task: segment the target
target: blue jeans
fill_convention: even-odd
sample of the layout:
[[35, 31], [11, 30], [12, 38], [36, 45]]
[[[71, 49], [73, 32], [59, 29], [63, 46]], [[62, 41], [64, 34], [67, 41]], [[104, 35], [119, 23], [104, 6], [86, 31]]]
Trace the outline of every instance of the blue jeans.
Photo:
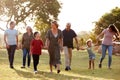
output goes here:
[[31, 57], [29, 53], [31, 51], [29, 49], [23, 48], [23, 66], [27, 65], [26, 64], [26, 57], [28, 57], [27, 64], [28, 68], [30, 65]]
[[102, 55], [100, 59], [100, 65], [105, 57], [107, 49], [108, 49], [108, 67], [112, 66], [111, 65], [112, 59], [112, 54], [113, 46], [111, 45], [106, 45], [102, 44]]

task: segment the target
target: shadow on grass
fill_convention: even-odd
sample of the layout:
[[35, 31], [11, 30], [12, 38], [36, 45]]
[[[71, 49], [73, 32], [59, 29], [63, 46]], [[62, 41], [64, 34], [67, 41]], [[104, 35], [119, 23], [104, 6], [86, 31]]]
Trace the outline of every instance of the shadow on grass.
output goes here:
[[16, 72], [20, 77], [28, 78], [31, 79], [29, 78], [33, 79], [33, 78], [37, 79], [48, 80], [52, 79], [53, 80], [62, 80], [60, 79], [65, 80], [91, 80], [87, 78], [76, 77], [62, 74], [52, 73], [47, 72], [43, 71], [38, 71], [38, 73], [36, 74], [32, 73], [34, 72], [29, 72], [20, 70], [14, 69]]

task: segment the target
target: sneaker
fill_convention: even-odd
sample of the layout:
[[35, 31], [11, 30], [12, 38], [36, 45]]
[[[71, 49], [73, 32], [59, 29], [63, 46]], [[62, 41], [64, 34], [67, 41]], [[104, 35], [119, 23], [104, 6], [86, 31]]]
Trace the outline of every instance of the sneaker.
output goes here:
[[55, 69], [57, 68], [57, 65], [54, 65]]
[[60, 73], [60, 70], [57, 70], [57, 73]]
[[107, 68], [110, 70], [113, 68], [109, 67]]
[[69, 70], [67, 66], [65, 69], [65, 71], [68, 71]]
[[71, 70], [70, 66], [68, 69]]
[[25, 66], [20, 67], [23, 68], [25, 68]]
[[12, 66], [9, 67], [12, 69], [14, 69], [14, 67]]
[[30, 68], [30, 66], [27, 67]]
[[38, 71], [34, 71], [34, 74], [37, 74]]
[[99, 68], [102, 68], [102, 64], [99, 64]]

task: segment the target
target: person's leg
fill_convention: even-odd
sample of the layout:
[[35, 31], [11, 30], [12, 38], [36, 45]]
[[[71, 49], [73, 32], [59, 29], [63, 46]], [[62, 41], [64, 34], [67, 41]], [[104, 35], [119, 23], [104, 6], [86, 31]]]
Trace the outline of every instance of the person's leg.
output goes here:
[[36, 64], [36, 55], [33, 54], [32, 57], [33, 57], [33, 61], [34, 71], [37, 71]]
[[26, 62], [26, 61], [27, 49], [25, 47], [23, 50], [23, 66], [20, 68], [25, 68]]
[[29, 52], [31, 51], [27, 49], [27, 55], [28, 53], [27, 57], [28, 55], [28, 61], [26, 62], [28, 62], [27, 66], [30, 67], [31, 60], [31, 56]]
[[[69, 68], [71, 66], [72, 58], [72, 48], [68, 48], [69, 58]], [[70, 69], [71, 71], [71, 68]]]
[[65, 68], [66, 66], [65, 70], [67, 71], [68, 70], [69, 62], [69, 57], [68, 50], [67, 46], [64, 46], [63, 49], [64, 49], [65, 59]]
[[92, 66], [93, 70], [94, 68], [94, 59], [91, 60]]
[[60, 64], [57, 64], [57, 73], [60, 73]]
[[89, 68], [87, 69], [91, 69], [91, 60], [89, 60]]
[[106, 45], [102, 45], [102, 55], [100, 59], [99, 68], [103, 67], [102, 66], [102, 62], [105, 57], [106, 53], [107, 47]]
[[39, 55], [36, 55], [36, 69], [39, 63]]
[[108, 46], [108, 68], [111, 68], [112, 58], [112, 54], [113, 46]]
[[16, 49], [16, 45], [12, 45], [11, 48], [11, 53], [10, 64], [11, 68], [13, 68], [13, 64], [15, 51]]
[[48, 64], [50, 65], [50, 71], [52, 74], [52, 64]]
[[8, 57], [9, 63], [10, 66], [10, 62], [11, 54], [11, 47], [10, 45], [9, 48], [7, 48]]

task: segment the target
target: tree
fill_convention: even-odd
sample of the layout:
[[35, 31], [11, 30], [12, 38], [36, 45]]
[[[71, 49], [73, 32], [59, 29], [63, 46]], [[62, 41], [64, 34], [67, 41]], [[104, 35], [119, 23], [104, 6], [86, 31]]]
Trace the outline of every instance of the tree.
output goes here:
[[39, 32], [40, 30], [41, 37], [44, 42], [45, 40], [45, 36], [47, 31], [50, 27], [49, 28], [50, 25], [49, 24], [45, 24], [41, 19], [37, 19], [39, 20], [36, 20], [35, 27]]
[[101, 33], [103, 29], [107, 28], [109, 25], [110, 24], [115, 24], [118, 29], [120, 30], [120, 8], [117, 7], [113, 9], [109, 12], [111, 13], [106, 13], [100, 18], [98, 22], [95, 22], [95, 26], [94, 33], [98, 35], [99, 34]]
[[[60, 3], [56, 0], [0, 0], [0, 13], [1, 11], [0, 16], [1, 14], [0, 19], [2, 21], [8, 22], [13, 19], [14, 20], [16, 21], [16, 25], [17, 24], [21, 22], [26, 24], [26, 22], [31, 20], [34, 21], [41, 19], [42, 19], [42, 22], [48, 24], [52, 21], [50, 20], [57, 20], [57, 17], [60, 11], [61, 5], [60, 7]], [[5, 17], [7, 18], [2, 18]]]

